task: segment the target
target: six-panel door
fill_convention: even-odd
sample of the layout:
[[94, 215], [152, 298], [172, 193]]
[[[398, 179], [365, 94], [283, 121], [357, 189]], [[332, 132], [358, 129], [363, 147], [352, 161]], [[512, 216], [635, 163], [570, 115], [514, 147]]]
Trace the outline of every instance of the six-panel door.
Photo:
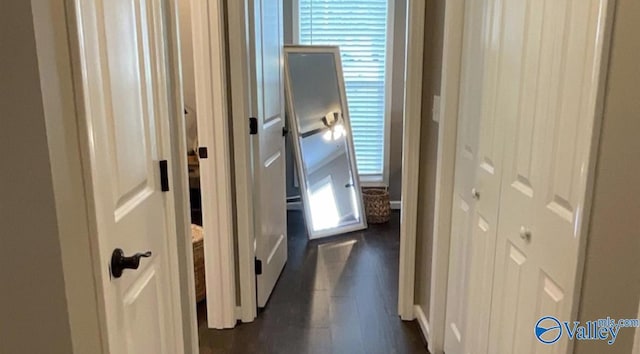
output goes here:
[[515, 0], [488, 0], [466, 4], [463, 62], [459, 111], [456, 174], [450, 260], [445, 351], [455, 353], [493, 353], [566, 352], [568, 342], [564, 339], [552, 347], [539, 343], [534, 333], [534, 325], [542, 316], [555, 316], [561, 321], [571, 321], [578, 267], [579, 245], [584, 216], [586, 182], [591, 146], [599, 73], [602, 21], [606, 0], [519, 1]]
[[485, 57], [488, 55], [484, 46], [487, 21], [486, 1], [465, 2], [465, 21], [458, 118], [458, 126], [451, 238], [445, 336], [445, 351], [449, 353], [463, 353], [468, 334], [469, 310], [468, 303], [471, 290], [471, 278], [473, 246], [479, 246], [471, 239], [476, 217], [476, 206], [482, 195], [476, 187], [476, 177], [478, 172], [480, 128], [482, 117], [482, 94], [486, 79], [485, 70]]
[[490, 353], [565, 353], [569, 343], [565, 334], [554, 346], [543, 345], [534, 334], [534, 325], [543, 316], [554, 316], [560, 321], [572, 321], [582, 222], [584, 214], [587, 175], [591, 146], [600, 55], [598, 41], [605, 0], [530, 1], [524, 7], [508, 3], [509, 16], [514, 19], [506, 24], [504, 31], [510, 33], [511, 41], [505, 41], [503, 51], [509, 54], [510, 61], [506, 64], [505, 75], [513, 79], [500, 87], [501, 107], [498, 118], [505, 123], [504, 173], [501, 194], [500, 223], [498, 233], [491, 327]]

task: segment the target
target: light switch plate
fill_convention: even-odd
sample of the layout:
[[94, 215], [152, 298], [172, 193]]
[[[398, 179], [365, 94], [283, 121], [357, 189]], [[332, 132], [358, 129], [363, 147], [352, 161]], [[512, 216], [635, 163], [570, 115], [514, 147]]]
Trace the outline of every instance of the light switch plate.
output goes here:
[[441, 103], [441, 97], [438, 95], [434, 95], [433, 98], [432, 113], [432, 117], [433, 121], [438, 122], [440, 121]]

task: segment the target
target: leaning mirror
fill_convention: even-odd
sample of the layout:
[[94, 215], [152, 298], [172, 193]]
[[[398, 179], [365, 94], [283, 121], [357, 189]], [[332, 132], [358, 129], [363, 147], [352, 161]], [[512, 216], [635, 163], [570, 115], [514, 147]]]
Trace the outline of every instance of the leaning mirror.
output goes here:
[[285, 46], [285, 72], [287, 108], [290, 130], [292, 134], [301, 194], [308, 232], [311, 239], [329, 236], [363, 229], [367, 227], [363, 211], [362, 199], [356, 164], [339, 49], [332, 46]]

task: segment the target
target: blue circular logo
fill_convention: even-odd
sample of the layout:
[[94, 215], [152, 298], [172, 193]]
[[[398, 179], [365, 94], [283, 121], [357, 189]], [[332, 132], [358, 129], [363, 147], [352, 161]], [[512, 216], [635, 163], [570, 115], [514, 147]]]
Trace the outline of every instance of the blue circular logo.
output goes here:
[[541, 343], [548, 344], [554, 344], [561, 338], [562, 334], [562, 328], [561, 324], [559, 320], [552, 316], [541, 317], [535, 326], [535, 334], [537, 338]]

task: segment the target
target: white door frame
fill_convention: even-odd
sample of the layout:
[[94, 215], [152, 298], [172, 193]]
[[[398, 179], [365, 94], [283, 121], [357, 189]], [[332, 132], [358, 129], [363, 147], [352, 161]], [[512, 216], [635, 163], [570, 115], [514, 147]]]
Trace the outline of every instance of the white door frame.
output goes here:
[[253, 167], [251, 139], [249, 133], [249, 119], [252, 115], [251, 109], [252, 105], [251, 99], [249, 51], [250, 42], [249, 35], [249, 0], [234, 0], [227, 2], [228, 37], [236, 40], [228, 41], [229, 59], [229, 75], [235, 79], [230, 81], [229, 91], [231, 96], [230, 101], [232, 109], [232, 114], [231, 118], [233, 127], [235, 181], [236, 215], [240, 215], [237, 219], [238, 264], [240, 289], [240, 310], [238, 319], [244, 322], [252, 322], [257, 316], [257, 310], [255, 262], [254, 204], [252, 171]]
[[241, 304], [238, 319], [244, 322], [252, 322], [257, 316], [255, 258], [254, 205], [252, 147], [249, 132], [249, 117], [253, 115], [251, 96], [249, 50], [250, 43], [249, 32], [249, 23], [250, 0], [235, 0], [227, 2], [228, 37], [236, 40], [228, 41], [229, 59], [229, 74], [235, 79], [230, 81], [230, 99], [232, 110], [234, 153], [236, 210], [237, 220], [238, 262]]
[[437, 157], [433, 238], [429, 316], [430, 332], [429, 351], [433, 353], [442, 353], [444, 349], [445, 321], [451, 224], [453, 196], [458, 112], [458, 104], [463, 43], [464, 21], [464, 0], [448, 0], [445, 6], [445, 14], [441, 79], [441, 114], [439, 122]]
[[405, 80], [405, 94], [403, 128], [403, 143], [400, 238], [398, 313], [403, 320], [415, 320], [414, 305], [416, 258], [416, 248], [418, 213], [418, 200], [421, 136], [423, 69], [424, 63], [423, 59], [425, 10], [425, 0], [408, 0], [407, 7], [406, 35]]
[[200, 168], [202, 211], [203, 216], [207, 313], [208, 327], [217, 329], [232, 328], [236, 325], [236, 295], [233, 208], [233, 199], [231, 181], [232, 176], [228, 119], [226, 70], [225, 65], [225, 42], [224, 13], [222, 0], [191, 2], [191, 13], [193, 44], [197, 119], [199, 146], [208, 148], [208, 158], [200, 158]]
[[32, 4], [43, 100], [46, 123], [57, 217], [60, 239], [62, 264], [64, 277], [73, 352], [88, 352], [97, 350], [107, 354], [108, 346], [102, 334], [106, 331], [104, 304], [99, 300], [101, 291], [100, 268], [96, 261], [98, 252], [97, 239], [92, 231], [94, 228], [89, 217], [93, 210], [88, 206], [91, 200], [84, 186], [85, 180], [89, 180], [88, 168], [82, 164], [86, 156], [80, 148], [79, 134], [86, 125], [81, 119], [76, 108], [73, 71], [71, 56], [68, 49], [72, 48], [71, 43], [77, 40], [77, 31], [74, 26], [74, 13], [70, 10], [66, 12], [64, 0], [54, 0], [47, 6], [44, 2]]
[[[38, 53], [43, 87], [42, 94], [47, 114], [46, 118], [60, 239], [72, 341], [74, 352], [94, 352], [109, 353], [106, 341], [106, 307], [99, 294], [103, 291], [101, 278], [105, 276], [101, 271], [95, 220], [90, 171], [88, 162], [88, 144], [86, 132], [90, 127], [82, 100], [81, 78], [83, 67], [78, 59], [80, 54], [79, 39], [83, 34], [73, 1], [54, 0], [50, 3], [33, 4], [36, 34], [42, 37], [38, 40]], [[189, 227], [190, 223], [185, 131], [184, 122], [178, 30], [178, 0], [166, 0], [166, 30], [169, 34], [167, 83], [174, 99], [169, 105], [174, 117], [170, 123], [171, 154], [172, 172], [170, 184], [176, 208], [170, 212], [175, 215], [177, 257], [171, 257], [170, 261], [174, 276], [178, 277], [180, 288], [173, 290], [180, 302], [181, 319], [175, 326], [182, 329], [183, 345], [181, 353], [197, 353], [199, 348], [195, 304], [194, 270], [191, 238]]]

